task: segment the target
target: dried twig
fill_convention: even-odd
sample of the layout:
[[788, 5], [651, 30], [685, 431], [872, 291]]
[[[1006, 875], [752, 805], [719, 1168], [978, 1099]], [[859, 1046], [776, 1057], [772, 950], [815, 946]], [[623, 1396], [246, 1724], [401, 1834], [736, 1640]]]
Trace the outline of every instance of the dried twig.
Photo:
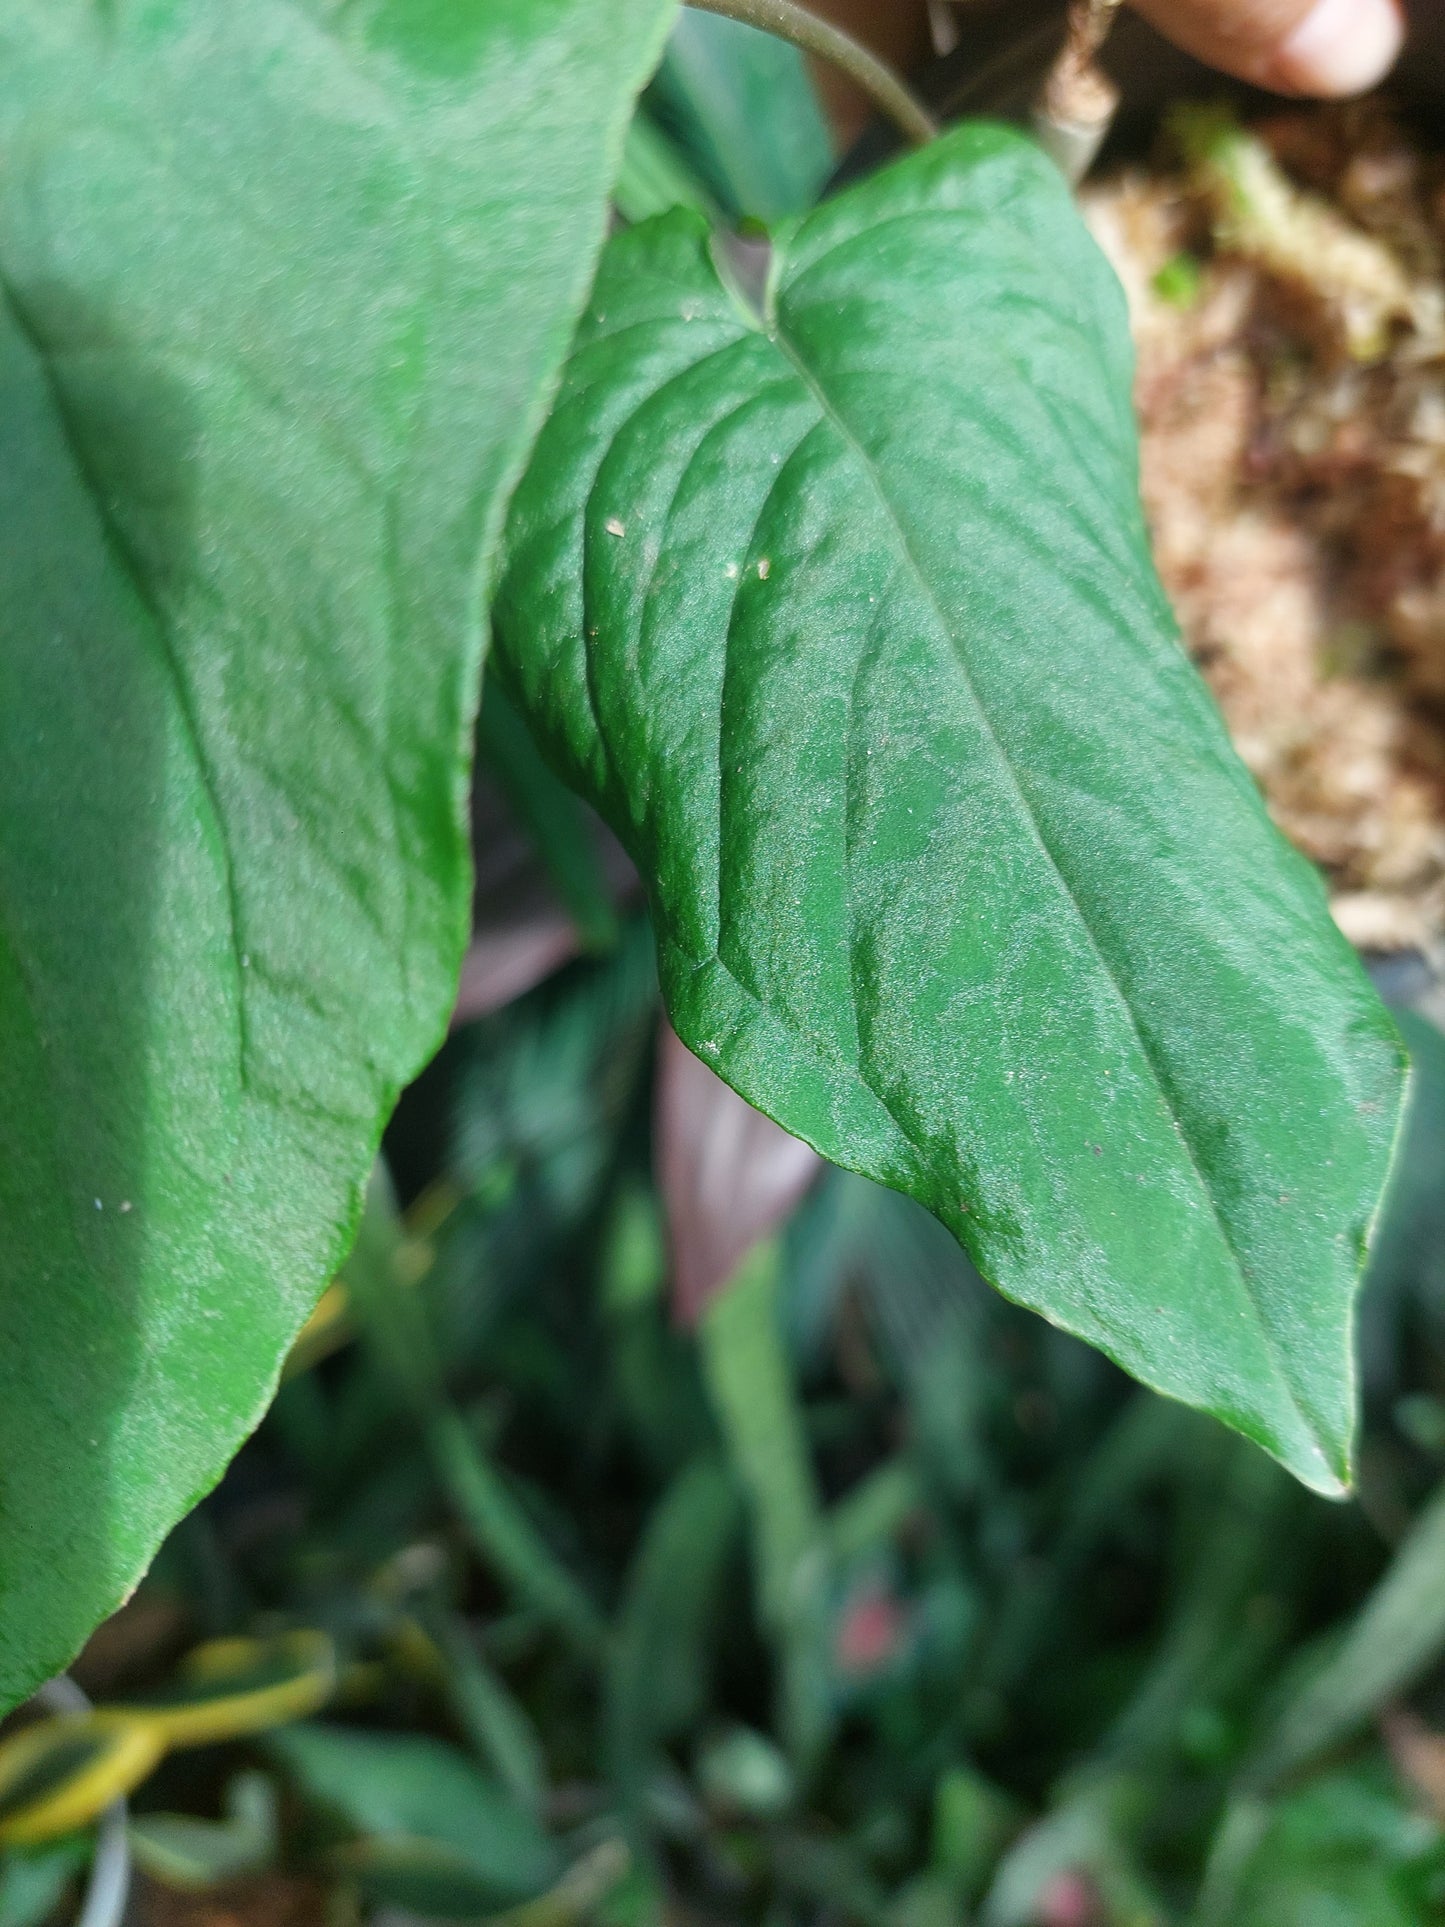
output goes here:
[[1071, 0], [1065, 42], [1043, 86], [1032, 115], [1035, 133], [1072, 184], [1082, 179], [1106, 137], [1118, 105], [1118, 90], [1097, 63], [1097, 56], [1107, 38], [1121, 0]]

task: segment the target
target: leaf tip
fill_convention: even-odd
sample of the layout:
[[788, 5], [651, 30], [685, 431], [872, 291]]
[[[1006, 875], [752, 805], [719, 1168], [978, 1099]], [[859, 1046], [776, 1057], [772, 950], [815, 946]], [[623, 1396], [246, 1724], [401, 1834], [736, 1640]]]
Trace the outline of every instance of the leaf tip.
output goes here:
[[1353, 1416], [1338, 1432], [1307, 1411], [1297, 1398], [1290, 1396], [1295, 1421], [1287, 1435], [1269, 1441], [1259, 1440], [1286, 1470], [1316, 1495], [1335, 1501], [1346, 1501], [1353, 1496], [1355, 1481]]

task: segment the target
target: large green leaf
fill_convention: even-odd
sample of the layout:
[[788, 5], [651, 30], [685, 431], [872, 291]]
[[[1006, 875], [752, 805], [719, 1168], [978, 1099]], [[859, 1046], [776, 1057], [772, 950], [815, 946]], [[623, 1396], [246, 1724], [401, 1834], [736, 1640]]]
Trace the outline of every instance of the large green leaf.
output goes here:
[[1017, 135], [973, 125], [839, 197], [778, 239], [760, 316], [724, 283], [698, 218], [674, 212], [611, 243], [555, 409], [514, 505], [498, 619], [499, 661], [551, 753], [607, 814], [650, 881], [669, 1011], [683, 1039], [755, 1104], [831, 1158], [916, 1195], [950, 1225], [1002, 1290], [1102, 1347], [1148, 1384], [1223, 1416], [1325, 1492], [1347, 1481], [1352, 1418], [1350, 1302], [1396, 1129], [1404, 1062], [1394, 1029], [1327, 915], [1319, 880], [1273, 831], [1202, 684], [1180, 649], [1140, 519], [1123, 299], [1047, 161]]
[[266, 1404], [281, 1356], [347, 1241], [386, 1110], [438, 1041], [455, 987], [470, 895], [463, 808], [492, 537], [586, 291], [631, 98], [661, 46], [669, 0], [244, 0], [12, 0], [0, 13], [0, 1583], [0, 1707], [64, 1663], [92, 1623], [126, 1594], [170, 1523], [207, 1488]]

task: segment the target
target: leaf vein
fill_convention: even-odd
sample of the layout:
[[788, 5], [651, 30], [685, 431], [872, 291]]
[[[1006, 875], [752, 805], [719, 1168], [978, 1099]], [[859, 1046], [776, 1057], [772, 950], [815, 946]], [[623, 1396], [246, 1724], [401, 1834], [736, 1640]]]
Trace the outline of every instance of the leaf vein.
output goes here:
[[1165, 1111], [1173, 1125], [1236, 1274], [1273, 1369], [1324, 1457], [1315, 1420], [1305, 1409], [1289, 1373], [1281, 1344], [1268, 1324], [1247, 1273], [1232, 1230], [1205, 1175], [1196, 1147], [1170, 1097], [1167, 1077], [1061, 861], [1052, 846], [976, 687], [964, 650], [913, 547], [875, 461], [784, 328], [774, 301], [769, 301], [768, 334], [812, 394], [823, 415], [856, 460], [898, 545], [900, 556], [922, 599], [953, 649], [982, 730], [1015, 797], [1021, 817], [1074, 912], [1154, 1082]]

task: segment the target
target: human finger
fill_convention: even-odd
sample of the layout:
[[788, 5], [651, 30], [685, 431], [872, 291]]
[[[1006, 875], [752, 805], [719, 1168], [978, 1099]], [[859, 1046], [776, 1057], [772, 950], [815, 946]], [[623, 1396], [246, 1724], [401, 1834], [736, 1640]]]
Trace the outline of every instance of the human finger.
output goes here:
[[1376, 84], [1391, 67], [1402, 45], [1405, 23], [1397, 0], [1135, 0], [1138, 10], [1164, 34], [1201, 60], [1251, 83], [1280, 92], [1331, 97], [1357, 94]]

